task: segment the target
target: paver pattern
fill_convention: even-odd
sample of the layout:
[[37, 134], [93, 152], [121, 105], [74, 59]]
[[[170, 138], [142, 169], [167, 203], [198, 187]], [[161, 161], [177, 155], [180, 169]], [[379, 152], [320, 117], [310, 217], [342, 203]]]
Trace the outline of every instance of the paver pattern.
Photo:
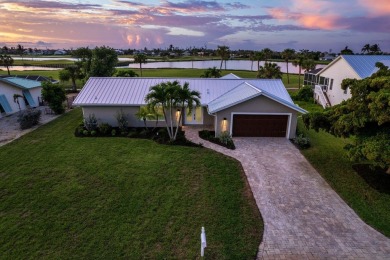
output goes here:
[[186, 137], [196, 143], [202, 143], [205, 147], [210, 148], [239, 160], [243, 167], [257, 204], [263, 217], [265, 228], [262, 242], [259, 247], [257, 259], [390, 259], [390, 240], [363, 222], [357, 215], [338, 195], [309, 163], [294, 145], [284, 138], [234, 138], [236, 150], [230, 150], [199, 138], [197, 129], [185, 127]]

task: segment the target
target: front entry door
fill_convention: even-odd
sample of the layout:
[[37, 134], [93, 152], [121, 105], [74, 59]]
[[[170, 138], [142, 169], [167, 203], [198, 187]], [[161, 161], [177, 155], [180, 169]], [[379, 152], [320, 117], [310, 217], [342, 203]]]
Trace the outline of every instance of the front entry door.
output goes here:
[[185, 123], [188, 124], [203, 124], [203, 120], [202, 107], [197, 107], [196, 109], [192, 109], [191, 113], [188, 113], [188, 108], [185, 109]]

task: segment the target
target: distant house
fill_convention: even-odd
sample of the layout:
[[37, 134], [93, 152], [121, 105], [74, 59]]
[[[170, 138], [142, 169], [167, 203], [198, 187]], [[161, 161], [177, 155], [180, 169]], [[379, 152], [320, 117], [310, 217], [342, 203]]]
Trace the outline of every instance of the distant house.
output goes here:
[[12, 114], [21, 110], [28, 108], [32, 108], [37, 107], [41, 104], [42, 100], [41, 95], [41, 82], [36, 80], [25, 79], [16, 77], [6, 77], [4, 78], [0, 78], [0, 117]]
[[376, 62], [381, 62], [388, 66], [390, 65], [390, 55], [340, 55], [333, 61], [316, 74], [316, 78], [314, 94], [315, 100], [324, 107], [340, 104], [344, 100], [351, 98], [351, 93], [349, 89], [344, 90], [340, 88], [343, 80], [348, 78], [353, 79], [363, 79], [369, 77], [379, 69], [375, 67]]
[[[151, 87], [164, 82], [177, 80], [182, 85], [187, 82], [191, 90], [195, 90], [201, 92], [201, 106], [188, 113], [187, 108], [183, 116], [182, 125], [195, 125], [213, 127], [217, 135], [226, 130], [234, 136], [251, 136], [274, 137], [294, 138], [296, 133], [297, 115], [307, 112], [294, 104], [281, 80], [257, 79], [243, 79], [231, 74], [219, 79], [203, 78], [196, 79], [192, 78], [119, 78], [115, 77], [109, 78], [90, 78], [77, 97], [73, 105], [82, 107], [84, 117], [94, 114], [100, 123], [108, 123], [113, 126], [117, 126], [115, 115], [120, 111], [126, 114], [130, 127], [143, 127], [143, 121], [137, 118], [136, 114], [142, 106], [146, 106], [145, 97]], [[155, 122], [149, 121], [148, 126], [154, 126]], [[159, 126], [164, 126], [165, 122], [160, 122]], [[179, 115], [174, 111], [173, 117]]]
[[54, 53], [54, 55], [65, 55], [68, 53], [64, 50], [56, 50]]

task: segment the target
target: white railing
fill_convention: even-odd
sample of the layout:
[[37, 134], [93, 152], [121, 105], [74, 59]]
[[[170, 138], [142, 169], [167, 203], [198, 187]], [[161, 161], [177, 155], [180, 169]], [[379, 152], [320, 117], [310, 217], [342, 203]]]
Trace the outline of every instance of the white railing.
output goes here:
[[315, 85], [314, 94], [315, 92], [316, 97], [318, 97], [318, 99], [317, 99], [323, 107], [324, 108], [328, 107], [330, 105], [327, 98], [324, 93], [322, 87], [319, 85]]

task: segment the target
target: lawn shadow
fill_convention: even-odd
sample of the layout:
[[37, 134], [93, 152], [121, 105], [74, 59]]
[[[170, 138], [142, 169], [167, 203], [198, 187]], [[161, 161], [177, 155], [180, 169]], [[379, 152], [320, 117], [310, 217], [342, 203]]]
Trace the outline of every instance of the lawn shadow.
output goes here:
[[369, 186], [378, 191], [382, 193], [390, 194], [390, 174], [388, 174], [382, 169], [377, 167], [375, 168], [371, 168], [370, 165], [366, 164], [355, 164], [354, 166], [353, 164], [353, 169], [364, 179]]

